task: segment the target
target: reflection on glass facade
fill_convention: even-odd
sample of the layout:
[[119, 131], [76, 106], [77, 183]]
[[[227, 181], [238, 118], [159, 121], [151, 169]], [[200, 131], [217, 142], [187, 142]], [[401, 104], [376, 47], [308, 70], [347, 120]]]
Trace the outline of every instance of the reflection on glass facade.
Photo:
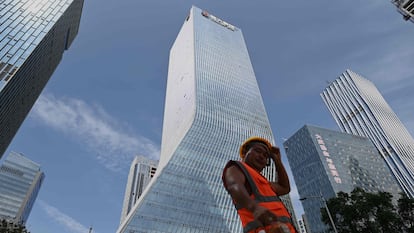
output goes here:
[[83, 0], [5, 0], [0, 2], [0, 117], [0, 159], [7, 148], [21, 124], [30, 110], [62, 58], [63, 53], [70, 45], [77, 34], [83, 4]]
[[[240, 145], [244, 140], [253, 135], [263, 136], [273, 142], [273, 137], [265, 109], [241, 30], [234, 26], [196, 7], [192, 7], [171, 49], [170, 54], [163, 127], [161, 154], [157, 172], [131, 212], [118, 230], [118, 232], [132, 233], [156, 232], [199, 233], [197, 232], [231, 233], [242, 232], [240, 221], [230, 198], [222, 184], [221, 178], [222, 170], [229, 159], [239, 160], [238, 150]], [[274, 177], [274, 173], [268, 172], [275, 167], [269, 167], [265, 175]]]
[[44, 173], [40, 170], [40, 166], [27, 158], [21, 154], [12, 151], [4, 160], [0, 167], [0, 219], [4, 219], [25, 225], [40, 188], [44, 179]]
[[320, 209], [324, 207], [321, 197], [322, 196], [327, 200], [333, 197], [340, 191], [349, 193], [356, 187], [360, 187], [369, 192], [374, 192], [383, 191], [391, 193], [396, 201], [399, 197], [400, 190], [390, 170], [385, 163], [372, 143], [368, 138], [313, 126], [305, 125], [286, 141], [284, 142], [284, 146], [300, 197], [305, 198], [302, 202], [306, 217], [306, 221], [312, 233], [328, 233], [327, 228], [321, 220]]
[[367, 137], [371, 140], [382, 156], [396, 178], [402, 189], [409, 197], [414, 198], [414, 140], [410, 134], [385, 100], [372, 82], [349, 70], [347, 70], [326, 88], [321, 95], [326, 105], [337, 123], [343, 132], [351, 133], [357, 135]]
[[131, 164], [126, 187], [124, 199], [122, 212], [121, 213], [121, 218], [120, 222], [122, 223], [132, 208], [137, 202], [143, 191], [148, 184], [151, 179], [155, 174], [158, 162], [158, 161], [151, 160], [143, 156], [136, 156]]

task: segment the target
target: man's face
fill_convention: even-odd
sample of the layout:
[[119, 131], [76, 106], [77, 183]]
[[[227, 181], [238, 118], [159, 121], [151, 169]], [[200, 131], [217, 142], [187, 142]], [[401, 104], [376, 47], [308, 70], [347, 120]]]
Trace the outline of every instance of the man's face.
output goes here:
[[246, 153], [244, 161], [250, 166], [260, 172], [266, 167], [267, 161], [270, 155], [270, 152], [268, 147], [262, 143], [255, 143], [250, 146], [250, 147]]

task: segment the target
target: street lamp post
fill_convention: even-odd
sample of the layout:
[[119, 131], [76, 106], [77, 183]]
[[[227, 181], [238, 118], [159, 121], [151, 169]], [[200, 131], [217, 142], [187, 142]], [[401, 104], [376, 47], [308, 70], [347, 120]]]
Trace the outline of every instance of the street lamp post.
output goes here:
[[335, 233], [339, 233], [338, 232], [337, 230], [331, 214], [327, 204], [326, 201], [326, 200], [322, 195], [320, 196], [311, 196], [305, 197], [298, 199], [301, 201], [303, 201], [307, 199], [314, 198], [321, 199], [323, 201], [324, 205], [324, 206], [326, 210], [332, 226]]

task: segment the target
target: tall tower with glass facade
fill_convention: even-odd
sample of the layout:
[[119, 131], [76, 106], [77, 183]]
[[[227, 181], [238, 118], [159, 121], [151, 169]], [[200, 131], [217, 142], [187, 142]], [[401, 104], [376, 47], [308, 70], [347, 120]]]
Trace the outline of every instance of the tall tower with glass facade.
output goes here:
[[414, 198], [414, 140], [410, 134], [385, 100], [372, 82], [364, 78], [358, 74], [350, 70], [346, 70], [343, 74], [330, 84], [321, 94], [321, 96], [330, 112], [341, 129], [344, 132], [367, 137], [371, 140], [382, 156], [396, 178], [402, 189], [409, 197]]
[[77, 34], [84, 0], [5, 0], [0, 2], [0, 117], [0, 158], [4, 153], [27, 115], [51, 76], [61, 60], [64, 51], [68, 49]]
[[3, 219], [24, 225], [28, 218], [37, 196], [45, 176], [43, 172], [40, 170], [40, 166], [23, 155], [12, 151], [3, 161], [0, 167], [0, 219]]
[[[230, 159], [239, 160], [238, 150], [243, 141], [254, 135], [261, 136], [273, 142], [274, 139], [241, 29], [211, 14], [192, 6], [171, 49], [170, 54], [164, 116], [160, 162], [156, 174], [141, 196], [131, 213], [118, 229], [118, 233], [169, 232], [186, 232], [197, 233], [201, 232], [230, 233], [242, 232], [240, 221], [229, 195], [223, 187], [221, 175], [225, 165]], [[265, 175], [274, 178], [273, 166], [267, 169]]]
[[120, 222], [122, 223], [133, 207], [137, 202], [143, 191], [148, 184], [151, 179], [155, 174], [158, 162], [158, 161], [151, 160], [143, 156], [136, 156], [131, 164], [127, 182], [124, 199], [122, 212], [121, 213], [121, 218]]
[[350, 193], [354, 188], [359, 187], [363, 189], [367, 192], [374, 192], [383, 191], [391, 193], [394, 197], [394, 200], [397, 200], [401, 191], [390, 170], [381, 157], [379, 153], [372, 143], [368, 138], [308, 125], [305, 125], [292, 136], [283, 143], [300, 197], [303, 198], [302, 204], [306, 215], [306, 222], [312, 233], [328, 233], [327, 227], [321, 220], [320, 208], [324, 208], [324, 200], [332, 198], [340, 191]]

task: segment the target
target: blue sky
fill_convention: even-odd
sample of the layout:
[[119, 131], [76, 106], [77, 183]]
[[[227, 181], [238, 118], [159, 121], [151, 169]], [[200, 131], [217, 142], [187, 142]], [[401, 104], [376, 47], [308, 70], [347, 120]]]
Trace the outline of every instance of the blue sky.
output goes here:
[[[6, 152], [14, 151], [22, 153], [42, 166], [46, 178], [28, 221], [27, 226], [32, 233], [86, 233], [91, 225], [96, 233], [114, 233], [118, 227], [129, 166], [135, 155], [143, 155], [156, 160], [159, 156], [169, 51], [192, 4], [242, 29], [277, 144], [281, 146], [284, 138], [290, 137], [306, 123], [332, 129], [338, 129], [319, 95], [328, 84], [348, 68], [373, 81], [410, 132], [414, 136], [414, 71], [414, 24], [404, 21], [390, 1], [369, 0], [325, 1], [250, 1], [220, 0], [200, 1], [123, 0], [117, 1], [101, 0], [97, 1], [85, 1], [79, 33], [16, 136]], [[299, 202], [295, 188], [292, 193], [295, 206]]]

